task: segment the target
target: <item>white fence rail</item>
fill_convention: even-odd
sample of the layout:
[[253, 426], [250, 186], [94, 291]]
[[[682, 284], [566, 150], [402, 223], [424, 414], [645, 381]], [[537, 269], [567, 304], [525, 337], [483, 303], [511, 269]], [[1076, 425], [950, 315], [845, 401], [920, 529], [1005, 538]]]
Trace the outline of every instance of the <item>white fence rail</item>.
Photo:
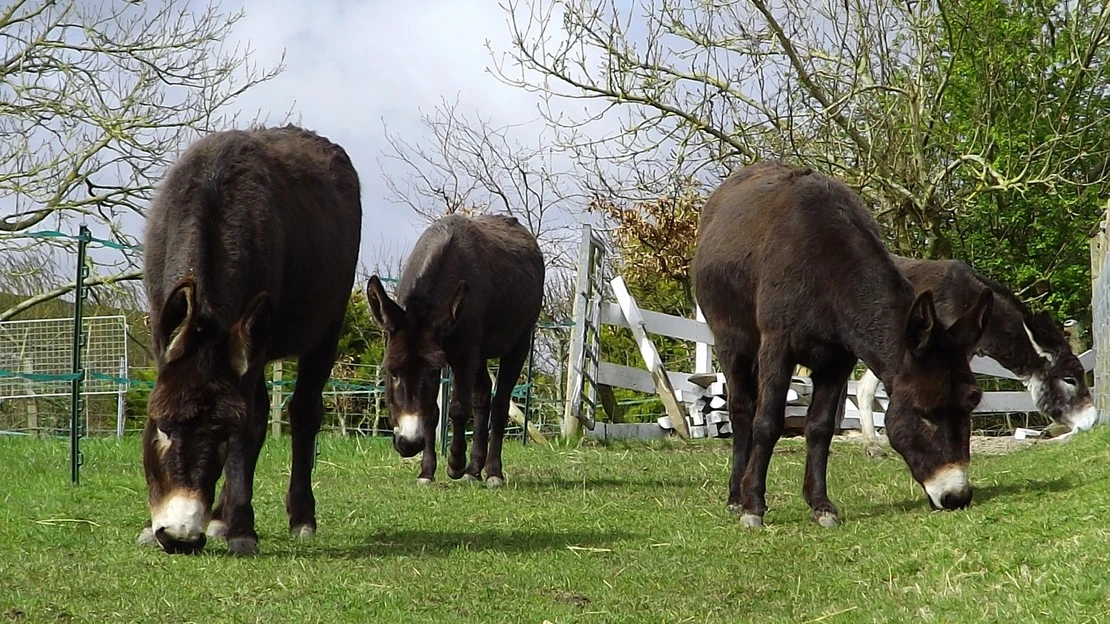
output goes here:
[[[649, 333], [697, 343], [697, 350], [707, 352], [714, 343], [714, 338], [707, 324], [698, 320], [641, 310], [643, 323]], [[648, 370], [601, 361], [598, 366], [596, 383], [648, 393], [656, 393], [656, 384]], [[985, 392], [975, 414], [1036, 412], [1037, 409], [1029, 393], [1021, 391], [993, 391]], [[701, 400], [709, 400], [722, 394], [692, 382], [690, 373], [671, 371], [668, 376], [677, 398], [690, 406]], [[1020, 378], [990, 357], [976, 357], [971, 362], [972, 371], [983, 376], [1014, 380]], [[848, 395], [842, 429], [856, 429], [860, 427], [856, 395], [857, 380], [852, 379], [848, 385]], [[617, 303], [603, 303], [601, 307], [600, 324], [609, 326], [631, 327]], [[788, 403], [787, 420], [804, 418], [808, 403], [808, 396], [804, 389]], [[1089, 350], [1078, 356], [1087, 371], [1093, 369], [1095, 361], [1094, 352]], [[875, 396], [884, 409], [887, 397], [881, 386]], [[875, 411], [875, 426], [883, 426], [883, 411]], [[696, 428], [699, 420], [695, 414], [690, 424]], [[718, 382], [724, 379], [718, 374]], [[692, 437], [698, 437], [695, 429]]]

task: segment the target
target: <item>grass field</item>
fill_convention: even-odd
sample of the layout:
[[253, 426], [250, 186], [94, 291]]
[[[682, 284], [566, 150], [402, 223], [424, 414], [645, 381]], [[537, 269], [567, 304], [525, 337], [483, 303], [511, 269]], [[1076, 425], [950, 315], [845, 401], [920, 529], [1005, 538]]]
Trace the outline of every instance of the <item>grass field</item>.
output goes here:
[[1003, 457], [976, 457], [971, 468], [976, 502], [965, 512], [931, 513], [900, 459], [868, 460], [856, 445], [837, 444], [831, 458], [830, 489], [845, 525], [826, 531], [812, 523], [799, 491], [804, 451], [796, 439], [782, 442], [772, 463], [766, 529], [745, 532], [723, 509], [729, 456], [722, 440], [687, 445], [557, 448], [511, 445], [506, 452], [507, 487], [495, 491], [442, 479], [432, 488], [415, 487], [416, 464], [398, 458], [386, 442], [323, 438], [315, 482], [321, 531], [313, 542], [296, 542], [286, 534], [282, 499], [287, 475], [288, 439], [269, 440], [262, 456], [255, 500], [261, 553], [252, 559], [223, 556], [216, 540], [202, 556], [171, 556], [133, 544], [147, 513], [136, 439], [85, 441], [82, 485], [68, 485], [66, 442], [0, 438], [0, 621], [37, 622], [553, 622], [941, 622], [1110, 621], [1110, 427], [1062, 443], [1044, 444]]

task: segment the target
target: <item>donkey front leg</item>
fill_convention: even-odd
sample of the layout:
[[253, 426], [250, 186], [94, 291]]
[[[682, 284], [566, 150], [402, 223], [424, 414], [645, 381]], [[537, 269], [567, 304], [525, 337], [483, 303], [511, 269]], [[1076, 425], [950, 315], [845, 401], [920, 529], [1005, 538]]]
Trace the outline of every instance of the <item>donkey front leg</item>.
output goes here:
[[807, 415], [805, 434], [807, 446], [803, 495], [813, 511], [813, 519], [821, 526], [827, 528], [837, 526], [840, 522], [837, 509], [827, 496], [827, 467], [831, 441], [837, 424], [837, 417], [841, 412], [847, 399], [847, 380], [855, 363], [853, 358], [838, 366], [831, 367], [826, 370], [814, 371], [812, 400]]
[[317, 349], [299, 358], [297, 384], [289, 403], [289, 416], [292, 446], [290, 479], [285, 501], [290, 531], [294, 536], [304, 538], [314, 536], [317, 530], [314, 495], [312, 489], [311, 477], [315, 461], [316, 439], [323, 420], [324, 410], [322, 394], [335, 360], [337, 332], [323, 344], [330, 346]]
[[762, 527], [766, 506], [765, 496], [767, 472], [774, 448], [784, 428], [786, 400], [794, 364], [786, 350], [786, 341], [775, 336], [765, 334], [759, 347], [757, 368], [758, 390], [757, 406], [752, 429], [752, 449], [742, 481], [741, 489], [742, 511], [740, 519], [742, 525], [751, 528]]
[[[248, 420], [235, 429], [229, 437], [225, 472], [225, 484], [214, 517], [219, 518], [226, 527], [217, 525], [215, 532], [223, 532], [227, 540], [229, 553], [244, 555], [257, 553], [258, 536], [255, 530], [255, 517], [252, 504], [253, 492], [253, 480], [257, 462], [266, 434], [266, 415], [268, 411], [269, 400], [264, 381], [260, 374], [255, 385], [254, 397], [248, 404]], [[208, 531], [213, 532], [211, 524]]]
[[[502, 447], [512, 393], [518, 380], [531, 347], [532, 332], [529, 330], [523, 334], [516, 344], [500, 359], [496, 391], [489, 414], [490, 434], [488, 455], [483, 458], [488, 487], [499, 487], [505, 482], [502, 467]], [[528, 435], [526, 430], [523, 434]]]
[[453, 379], [452, 398], [450, 403], [449, 414], [452, 425], [452, 436], [449, 449], [448, 464], [448, 474], [451, 479], [475, 480], [481, 477], [465, 470], [466, 452], [466, 426], [469, 420], [471, 410], [474, 380], [474, 372], [476, 368], [476, 358], [469, 357], [456, 366], [452, 366]]

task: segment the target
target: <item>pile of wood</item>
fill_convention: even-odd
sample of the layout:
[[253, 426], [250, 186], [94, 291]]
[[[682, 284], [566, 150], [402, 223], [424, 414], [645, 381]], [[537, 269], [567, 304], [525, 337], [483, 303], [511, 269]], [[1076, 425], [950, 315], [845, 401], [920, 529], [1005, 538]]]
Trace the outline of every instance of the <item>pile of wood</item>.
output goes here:
[[[723, 373], [692, 374], [688, 380], [702, 391], [700, 393], [676, 392], [676, 396], [685, 403], [687, 415], [686, 422], [691, 438], [730, 438], [732, 431], [727, 408], [727, 388]], [[787, 397], [787, 434], [804, 431], [805, 412], [809, 405], [812, 392], [812, 384], [808, 378], [794, 376]], [[674, 430], [670, 417], [664, 416], [657, 420], [658, 425], [669, 432]]]

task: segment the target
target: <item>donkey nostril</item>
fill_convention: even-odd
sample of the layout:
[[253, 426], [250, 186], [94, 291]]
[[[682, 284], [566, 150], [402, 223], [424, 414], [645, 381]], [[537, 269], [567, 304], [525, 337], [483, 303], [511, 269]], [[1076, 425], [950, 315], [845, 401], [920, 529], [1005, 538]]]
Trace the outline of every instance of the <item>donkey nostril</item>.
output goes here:
[[155, 538], [166, 553], [173, 554], [193, 554], [198, 552], [203, 549], [206, 543], [206, 535], [202, 532], [195, 538], [184, 540], [170, 536], [164, 527], [155, 530]]
[[941, 505], [944, 509], [951, 510], [966, 508], [970, 503], [972, 499], [972, 492], [971, 488], [966, 488], [956, 492], [949, 492], [944, 494], [941, 499]]

